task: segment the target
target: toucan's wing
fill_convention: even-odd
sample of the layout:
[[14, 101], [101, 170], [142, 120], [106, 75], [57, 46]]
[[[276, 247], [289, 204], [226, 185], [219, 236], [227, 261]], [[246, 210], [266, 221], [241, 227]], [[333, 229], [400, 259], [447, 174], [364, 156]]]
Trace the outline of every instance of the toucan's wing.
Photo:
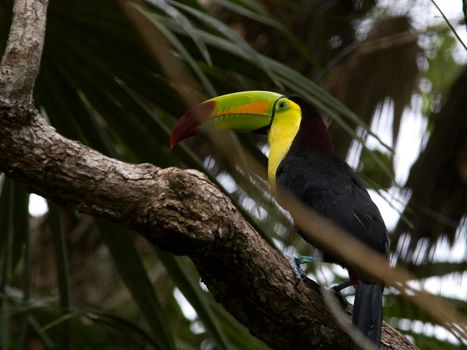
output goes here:
[[386, 255], [388, 250], [388, 240], [386, 227], [378, 209], [371, 199], [367, 191], [353, 170], [344, 162], [329, 152], [307, 149], [289, 152], [286, 157], [281, 163], [276, 174], [276, 180], [278, 184], [292, 193], [300, 200], [314, 209], [321, 215], [333, 221], [365, 244], [379, 252]]

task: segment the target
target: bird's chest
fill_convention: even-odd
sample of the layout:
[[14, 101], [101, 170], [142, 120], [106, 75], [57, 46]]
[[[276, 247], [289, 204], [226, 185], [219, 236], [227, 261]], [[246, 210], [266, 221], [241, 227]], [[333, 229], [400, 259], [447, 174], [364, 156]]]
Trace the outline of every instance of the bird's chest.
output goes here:
[[352, 183], [348, 181], [345, 171], [341, 171], [340, 167], [335, 165], [329, 161], [326, 153], [309, 150], [311, 151], [290, 152], [280, 163], [276, 175], [276, 182], [303, 202], [315, 209], [323, 209], [327, 207], [337, 207], [340, 202], [345, 201], [346, 197], [353, 195]]
[[273, 194], [276, 194], [276, 173], [279, 166], [285, 158], [298, 131], [300, 124], [300, 120], [292, 116], [278, 116], [275, 118], [268, 135], [268, 142], [270, 147], [268, 165], [268, 180]]

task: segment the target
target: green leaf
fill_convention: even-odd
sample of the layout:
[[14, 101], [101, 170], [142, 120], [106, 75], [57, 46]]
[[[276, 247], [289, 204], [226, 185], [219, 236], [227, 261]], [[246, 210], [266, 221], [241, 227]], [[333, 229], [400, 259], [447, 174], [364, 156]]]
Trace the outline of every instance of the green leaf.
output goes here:
[[14, 197], [14, 183], [9, 179], [5, 177], [0, 200], [0, 209], [2, 209], [0, 227], [1, 243], [0, 248], [1, 253], [0, 268], [1, 268], [0, 275], [0, 297], [0, 347], [7, 350], [10, 340], [10, 324], [11, 320], [10, 313], [10, 305], [8, 300], [5, 296], [6, 287], [10, 281], [10, 275], [12, 259], [12, 249], [14, 233], [12, 219], [14, 202], [12, 201]]
[[226, 327], [226, 333], [234, 346], [239, 350], [247, 349], [264, 350], [270, 350], [270, 347], [254, 336], [250, 333], [249, 329], [244, 326], [236, 320], [218, 303], [214, 300], [210, 299], [211, 308], [214, 310], [217, 316], [222, 323], [230, 326]]
[[39, 338], [42, 343], [45, 347], [47, 349], [53, 349], [55, 348], [55, 344], [53, 340], [42, 330], [40, 325], [36, 318], [34, 316], [30, 315], [28, 317], [28, 324], [33, 331]]
[[[70, 298], [68, 257], [65, 238], [65, 234], [61, 215], [60, 208], [52, 202], [48, 200], [50, 226], [51, 230], [55, 254], [57, 272], [59, 296], [60, 307], [61, 307], [63, 313], [63, 317], [67, 317], [71, 307]], [[69, 322], [65, 320], [62, 325], [63, 331], [63, 349], [71, 349], [71, 327]]]
[[[388, 294], [384, 296], [384, 315], [386, 319], [397, 318], [402, 318], [412, 320], [419, 320], [425, 322], [432, 322], [432, 320], [428, 313], [421, 309], [404, 296], [399, 294]], [[463, 300], [439, 296], [436, 297], [441, 298], [446, 303], [452, 306], [461, 314], [466, 314], [467, 310], [467, 302]]]
[[459, 344], [453, 344], [447, 340], [442, 340], [436, 337], [435, 335], [431, 336], [426, 335], [422, 333], [415, 332], [411, 330], [402, 330], [404, 334], [405, 334], [412, 338], [415, 344], [419, 349], [428, 350], [448, 350], [465, 349], [463, 345]]
[[[1, 297], [0, 314], [0, 344], [2, 348], [7, 348], [11, 340], [10, 336], [10, 332], [16, 322], [12, 318], [12, 306], [10, 301], [6, 296], [6, 292], [10, 285], [14, 283], [14, 271], [20, 260], [23, 257], [25, 244], [29, 238], [29, 231], [28, 196], [23, 185], [20, 185], [5, 177], [2, 185], [0, 199], [0, 293]], [[30, 288], [27, 280], [24, 288]], [[24, 321], [21, 326], [24, 327]]]
[[402, 266], [406, 267], [410, 272], [414, 274], [419, 278], [427, 278], [437, 276], [442, 276], [454, 273], [463, 274], [467, 271], [467, 261], [460, 262], [430, 262], [422, 264], [412, 264], [408, 265], [403, 263]]
[[158, 349], [165, 350], [176, 349], [174, 341], [174, 337], [170, 329], [161, 303], [156, 294], [148, 277], [142, 262], [134, 246], [134, 244], [128, 232], [113, 224], [102, 220], [98, 220], [101, 237], [111, 253], [113, 260], [122, 279], [129, 290], [142, 315], [146, 320], [149, 327], [154, 334], [154, 338], [158, 345]]
[[[0, 200], [0, 251], [4, 251], [6, 253], [5, 246], [8, 241], [10, 211], [13, 210], [10, 206], [11, 202], [11, 196], [12, 188], [13, 184], [9, 178], [3, 176], [3, 180], [1, 185]], [[3, 275], [0, 275], [0, 285], [4, 285]], [[5, 262], [1, 261], [2, 267]]]
[[[29, 303], [31, 295], [33, 282], [32, 249], [30, 221], [28, 204], [21, 210], [25, 214], [23, 218], [25, 222], [21, 224], [25, 230], [24, 235], [24, 247], [22, 256], [23, 264], [23, 301], [22, 299], [23, 308], [26, 308]], [[18, 349], [21, 349], [25, 347], [26, 339], [29, 326], [29, 318], [30, 316], [28, 310], [25, 310], [21, 316], [19, 323]], [[29, 203], [29, 194], [25, 192], [26, 199], [25, 203]]]
[[14, 204], [12, 208], [13, 212], [13, 218], [14, 232], [13, 245], [12, 266], [13, 270], [17, 265], [22, 256], [23, 258], [25, 243], [28, 239], [29, 231], [29, 211], [28, 207], [29, 201], [29, 195], [26, 191], [25, 186], [14, 182], [14, 197], [13, 202]]
[[229, 344], [225, 335], [219, 325], [219, 323], [208, 302], [208, 297], [201, 289], [197, 279], [193, 278], [193, 274], [184, 263], [182, 259], [178, 259], [171, 254], [160, 250], [158, 247], [154, 246], [155, 251], [157, 255], [161, 260], [179, 289], [195, 309], [199, 317], [210, 335], [217, 344], [217, 348], [226, 350], [230, 348]]
[[[89, 309], [73, 310], [66, 315], [57, 317], [55, 310], [50, 308], [46, 308], [36, 313], [35, 318], [30, 317], [31, 326], [47, 348], [54, 348], [54, 344], [50, 344], [51, 339], [56, 339], [60, 334], [60, 325], [65, 322], [70, 323], [75, 338], [74, 345], [75, 349], [92, 349], [96, 348], [108, 350], [121, 349], [149, 349], [158, 349], [158, 345], [151, 335], [134, 323], [125, 319], [99, 310]], [[44, 326], [40, 327], [39, 322], [42, 322], [52, 320], [51, 322], [47, 322]]]
[[[162, 17], [155, 14], [152, 15], [152, 17], [144, 11], [140, 10], [143, 15], [147, 16], [165, 37], [170, 43], [181, 55], [191, 68], [200, 81], [210, 97], [213, 97], [217, 95], [215, 88], [212, 85], [208, 78], [197, 63], [183, 45], [174, 34], [163, 25], [161, 19]], [[194, 29], [190, 32], [194, 33], [196, 32]]]
[[[362, 176], [369, 179], [377, 179], [377, 182], [368, 184], [370, 188], [379, 188], [388, 189], [392, 185], [394, 177], [394, 172], [391, 158], [388, 154], [378, 150], [371, 150], [364, 148], [361, 155], [360, 160], [360, 164], [359, 171]], [[390, 169], [391, 173], [391, 176], [388, 176], [384, 169]], [[381, 162], [385, 167], [378, 166]], [[376, 162], [378, 158], [379, 162]]]
[[[196, 9], [174, 1], [170, 1], [174, 6], [178, 7], [191, 14], [215, 30], [223, 35], [235, 44], [237, 49], [239, 49], [246, 55], [251, 56], [252, 59], [256, 60], [261, 68], [265, 71], [268, 76], [276, 85], [280, 87], [282, 86], [281, 82], [277, 80], [269, 65], [265, 61], [263, 57], [259, 54], [236, 32], [219, 20]], [[201, 30], [197, 33], [201, 38]]]
[[157, 349], [158, 345], [152, 336], [142, 329], [133, 323], [123, 318], [107, 313], [97, 310], [89, 312], [85, 312], [84, 316], [96, 323], [100, 323], [113, 328], [118, 332], [130, 338], [134, 343], [139, 344], [140, 348], [143, 348], [145, 344], [150, 344], [153, 348]]
[[239, 14], [256, 22], [264, 24], [279, 31], [301, 55], [304, 59], [313, 65], [317, 64], [316, 60], [311, 56], [309, 49], [302, 44], [300, 40], [295, 37], [288, 29], [287, 27], [270, 16], [264, 8], [253, 7], [251, 10], [247, 4], [243, 6], [228, 0], [214, 0], [214, 2], [219, 4], [235, 13]]
[[433, 89], [444, 93], [448, 91], [455, 79], [463, 69], [463, 65], [459, 64], [453, 55], [456, 47], [456, 40], [448, 33], [440, 33], [433, 49], [433, 54], [428, 57], [429, 66], [426, 75], [433, 86]]
[[[207, 48], [205, 44], [199, 37], [193, 26], [186, 16], [183, 15], [179, 10], [172, 6], [165, 0], [144, 0], [148, 3], [158, 8], [163, 11], [176, 22], [180, 25], [180, 26], [185, 32], [194, 42], [209, 66], [212, 66], [212, 61]], [[166, 35], [166, 33], [163, 34]]]

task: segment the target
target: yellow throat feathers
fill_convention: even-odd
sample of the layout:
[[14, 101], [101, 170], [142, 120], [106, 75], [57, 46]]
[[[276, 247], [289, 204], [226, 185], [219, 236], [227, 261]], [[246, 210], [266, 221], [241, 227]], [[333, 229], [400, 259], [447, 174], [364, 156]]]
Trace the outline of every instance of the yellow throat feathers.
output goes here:
[[301, 120], [301, 111], [299, 106], [295, 103], [287, 99], [287, 102], [290, 108], [284, 111], [276, 111], [268, 136], [269, 149], [268, 172], [268, 181], [273, 195], [276, 196], [276, 172], [281, 162], [286, 156], [299, 129]]

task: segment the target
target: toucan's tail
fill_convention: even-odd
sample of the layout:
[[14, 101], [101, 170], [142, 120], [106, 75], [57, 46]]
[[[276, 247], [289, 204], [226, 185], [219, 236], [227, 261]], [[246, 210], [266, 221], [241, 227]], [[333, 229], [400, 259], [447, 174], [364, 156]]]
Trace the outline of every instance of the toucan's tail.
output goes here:
[[[379, 348], [381, 340], [382, 308], [382, 295], [384, 287], [382, 284], [365, 282], [360, 280], [357, 285], [353, 311], [352, 322], [353, 326], [360, 330], [363, 334], [365, 336]], [[360, 349], [355, 343], [352, 347], [353, 350]]]

